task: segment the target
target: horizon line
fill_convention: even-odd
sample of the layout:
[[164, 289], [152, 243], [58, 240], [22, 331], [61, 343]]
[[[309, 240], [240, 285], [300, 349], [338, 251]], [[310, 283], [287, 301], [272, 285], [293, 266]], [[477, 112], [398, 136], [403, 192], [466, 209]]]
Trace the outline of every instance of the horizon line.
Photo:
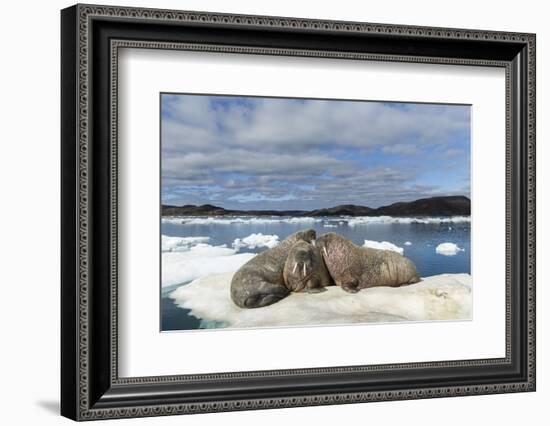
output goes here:
[[[450, 195], [446, 196], [442, 195], [442, 196], [425, 197], [412, 200], [413, 201], [397, 201], [389, 204], [385, 204], [378, 207], [370, 207], [363, 204], [345, 203], [334, 205], [327, 207], [322, 207], [311, 209], [279, 209], [275, 208], [261, 209], [252, 208], [247, 210], [258, 211], [296, 211], [307, 212], [317, 210], [329, 209], [344, 206], [365, 207], [374, 210], [400, 203], [413, 203], [422, 200], [428, 200], [438, 198], [462, 197], [471, 202], [470, 197], [465, 195]], [[178, 208], [185, 207], [197, 207], [210, 206], [227, 210], [242, 210], [240, 209], [223, 207], [219, 205], [209, 203], [201, 204], [184, 204], [180, 205], [170, 204], [165, 204], [161, 202], [161, 207], [174, 207]]]

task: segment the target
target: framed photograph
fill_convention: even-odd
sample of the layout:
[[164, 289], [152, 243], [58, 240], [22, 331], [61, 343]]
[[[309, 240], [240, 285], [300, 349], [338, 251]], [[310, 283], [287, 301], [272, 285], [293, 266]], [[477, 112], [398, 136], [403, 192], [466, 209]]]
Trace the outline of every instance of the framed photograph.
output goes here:
[[62, 89], [62, 307], [61, 413], [75, 420], [150, 416], [529, 391], [535, 391], [535, 34], [84, 5], [77, 5], [61, 11]]

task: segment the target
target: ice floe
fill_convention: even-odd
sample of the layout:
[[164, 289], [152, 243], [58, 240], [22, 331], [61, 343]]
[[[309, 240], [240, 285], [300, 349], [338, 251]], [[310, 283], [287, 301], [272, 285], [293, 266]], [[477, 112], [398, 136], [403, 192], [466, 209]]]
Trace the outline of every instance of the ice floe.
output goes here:
[[186, 251], [178, 251], [164, 252], [162, 255], [162, 287], [167, 287], [173, 285], [192, 281], [198, 278], [214, 274], [225, 272], [233, 272], [256, 255], [252, 253], [238, 253], [235, 249], [224, 246], [214, 246], [207, 244], [201, 243], [191, 247]]
[[369, 240], [364, 240], [363, 248], [364, 247], [368, 247], [377, 249], [388, 250], [394, 251], [400, 254], [403, 254], [404, 250], [403, 248], [397, 246], [392, 243], [385, 241], [381, 241], [381, 242]]
[[234, 216], [214, 217], [162, 217], [162, 223], [189, 225], [232, 225], [236, 224], [247, 225], [259, 225], [283, 223], [290, 224], [301, 224], [305, 225], [323, 221], [321, 218], [305, 217], [279, 217], [275, 216], [269, 217], [238, 217]]
[[414, 223], [429, 224], [470, 222], [470, 216], [436, 217], [402, 217], [382, 216], [364, 217], [356, 217], [347, 219], [348, 226], [352, 227], [357, 226], [373, 224], [389, 224], [394, 223], [409, 224]]
[[177, 237], [162, 235], [161, 240], [162, 252], [181, 251], [187, 251], [191, 249], [191, 247], [195, 246], [200, 243], [207, 243], [211, 238], [206, 236], [190, 237]]
[[239, 253], [240, 249], [272, 248], [279, 244], [279, 235], [265, 235], [261, 233], [254, 233], [242, 238], [235, 239], [231, 248], [226, 245], [209, 245], [210, 237], [201, 236], [193, 237], [175, 237], [162, 235], [161, 239], [162, 251], [162, 287], [166, 287], [189, 282], [198, 278], [213, 274], [225, 272], [233, 272], [253, 257], [255, 253]]
[[[180, 217], [162, 217], [162, 223], [188, 225], [266, 225], [283, 223], [288, 224], [303, 225], [305, 226], [323, 222], [323, 227], [334, 227], [336, 219], [339, 225], [347, 225], [351, 227], [372, 224], [386, 224], [397, 223], [406, 224], [417, 223], [426, 224], [457, 223], [470, 222], [470, 216], [436, 217], [403, 217], [381, 216], [367, 216], [351, 217], [347, 216], [325, 217], [289, 217], [269, 216], [265, 217], [243, 216], [211, 216], [207, 217], [197, 216], [184, 216]], [[328, 221], [333, 218], [334, 221]]]
[[279, 239], [278, 235], [265, 235], [261, 233], [254, 233], [244, 238], [239, 238], [235, 239], [232, 245], [237, 251], [243, 248], [256, 249], [254, 248], [262, 247], [273, 248], [279, 244]]
[[436, 248], [436, 253], [447, 256], [453, 256], [457, 254], [461, 251], [464, 251], [464, 249], [459, 247], [459, 246], [454, 243], [448, 242], [447, 242], [439, 244]]
[[424, 278], [419, 283], [398, 288], [378, 287], [362, 290], [355, 294], [348, 293], [335, 286], [328, 287], [325, 292], [317, 294], [294, 293], [281, 301], [267, 307], [255, 309], [243, 309], [238, 307], [231, 301], [229, 291], [233, 272], [229, 272], [200, 278], [171, 292], [170, 296], [178, 306], [190, 309], [192, 315], [207, 321], [220, 321], [234, 328], [257, 327], [270, 327], [300, 325], [316, 325], [408, 321], [447, 320], [471, 320], [472, 306], [472, 282], [470, 274], [443, 274]]
[[410, 241], [406, 241], [404, 244], [404, 245], [409, 246], [413, 245], [412, 244]]

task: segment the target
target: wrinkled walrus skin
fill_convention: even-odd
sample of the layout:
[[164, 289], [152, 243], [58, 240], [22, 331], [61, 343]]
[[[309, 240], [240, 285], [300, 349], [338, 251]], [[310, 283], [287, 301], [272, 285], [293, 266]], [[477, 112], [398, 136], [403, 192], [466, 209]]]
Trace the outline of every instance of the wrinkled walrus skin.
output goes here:
[[335, 233], [328, 233], [317, 239], [316, 244], [321, 252], [328, 270], [336, 284], [346, 291], [354, 293], [362, 289], [377, 286], [385, 286], [396, 287], [419, 282], [420, 278], [413, 262], [409, 259], [398, 253], [388, 250], [382, 250], [358, 246]]
[[284, 267], [288, 254], [295, 243], [299, 241], [311, 242], [315, 240], [316, 234], [314, 230], [310, 229], [292, 234], [275, 247], [267, 250], [257, 255], [242, 266], [234, 275], [231, 284], [230, 294], [233, 301], [236, 305], [242, 308], [255, 308], [267, 306], [277, 302], [285, 297], [290, 293], [289, 289], [285, 286], [283, 274]]
[[298, 241], [292, 247], [285, 262], [283, 274], [286, 287], [292, 292], [300, 292], [317, 293], [325, 291], [324, 287], [334, 285], [334, 282], [330, 276], [319, 249], [313, 244], [308, 243], [304, 241]]

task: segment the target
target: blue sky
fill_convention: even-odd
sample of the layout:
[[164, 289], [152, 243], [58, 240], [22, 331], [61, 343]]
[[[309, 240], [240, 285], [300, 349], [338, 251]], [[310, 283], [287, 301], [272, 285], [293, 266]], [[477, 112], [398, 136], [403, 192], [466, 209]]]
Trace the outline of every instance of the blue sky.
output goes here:
[[312, 209], [343, 204], [355, 204], [373, 207], [438, 195], [470, 195], [470, 106], [456, 105], [327, 100], [174, 94], [161, 94], [161, 145], [162, 203], [174, 205], [193, 204], [212, 204], [233, 209]]

